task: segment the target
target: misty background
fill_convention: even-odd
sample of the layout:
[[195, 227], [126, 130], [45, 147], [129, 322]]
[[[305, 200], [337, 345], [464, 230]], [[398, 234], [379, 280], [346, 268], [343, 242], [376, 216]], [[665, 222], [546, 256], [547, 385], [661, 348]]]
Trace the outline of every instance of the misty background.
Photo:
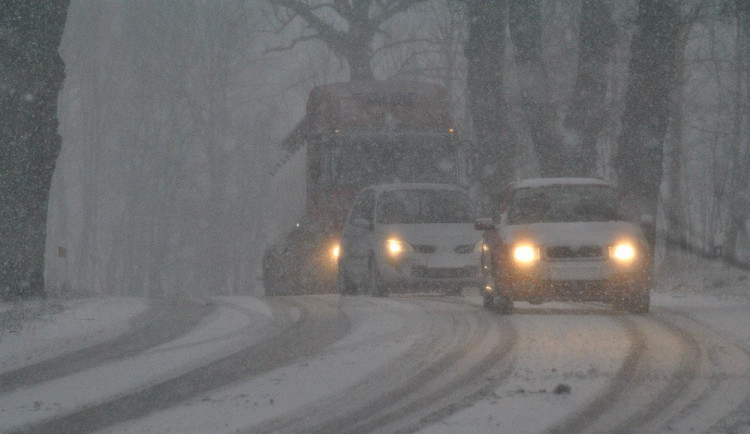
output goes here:
[[[308, 92], [316, 85], [358, 78], [412, 78], [440, 83], [449, 89], [455, 122], [461, 138], [473, 143], [482, 162], [476, 182], [482, 200], [491, 200], [505, 182], [521, 177], [591, 175], [617, 180], [645, 213], [657, 214], [660, 258], [665, 256], [665, 239], [740, 261], [748, 261], [750, 109], [750, 41], [748, 1], [616, 1], [574, 0], [469, 2], [445, 1], [368, 2], [370, 23], [378, 25], [365, 43], [368, 63], [352, 67], [357, 58], [320, 32], [329, 28], [344, 32], [358, 28], [330, 8], [315, 9], [311, 18], [302, 6], [327, 2], [268, 1], [70, 1], [59, 46], [65, 76], [57, 102], [61, 146], [49, 188], [44, 259], [45, 292], [52, 294], [160, 296], [263, 293], [259, 280], [263, 250], [302, 217], [304, 206], [304, 149], [296, 153], [272, 176], [272, 168], [287, 157], [280, 144], [303, 116]], [[636, 92], [649, 73], [668, 81]], [[7, 78], [3, 90], [22, 95]], [[2, 76], [13, 77], [12, 68], [3, 63]], [[4, 225], [4, 241], [11, 240], [10, 224]], [[6, 252], [24, 240], [3, 243]], [[2, 190], [5, 197], [19, 195], [19, 190]], [[6, 216], [16, 212], [4, 198]], [[316, 20], [326, 21], [329, 27], [315, 27]], [[387, 15], [388, 5], [403, 6]]]

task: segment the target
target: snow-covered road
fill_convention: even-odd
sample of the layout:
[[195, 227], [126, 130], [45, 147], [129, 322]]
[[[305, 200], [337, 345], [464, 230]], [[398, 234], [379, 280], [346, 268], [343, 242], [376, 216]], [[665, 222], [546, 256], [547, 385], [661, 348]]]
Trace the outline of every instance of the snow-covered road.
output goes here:
[[[286, 297], [218, 297], [210, 300], [176, 301], [129, 299], [68, 300], [64, 308], [30, 320], [13, 332], [4, 329], [0, 343], [0, 429], [4, 432], [273, 432], [421, 432], [426, 433], [573, 432], [750, 432], [750, 303], [746, 297], [722, 297], [692, 293], [655, 293], [652, 313], [643, 316], [622, 314], [600, 304], [551, 303], [537, 306], [517, 302], [516, 314], [506, 318], [483, 310], [477, 293], [467, 291], [462, 298], [433, 295], [398, 295], [382, 298], [329, 295]], [[0, 314], [6, 316], [15, 309], [6, 305]]]

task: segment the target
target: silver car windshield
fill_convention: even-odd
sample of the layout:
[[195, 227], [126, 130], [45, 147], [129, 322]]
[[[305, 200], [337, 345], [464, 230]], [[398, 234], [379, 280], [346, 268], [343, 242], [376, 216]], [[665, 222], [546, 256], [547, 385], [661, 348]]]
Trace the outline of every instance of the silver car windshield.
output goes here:
[[524, 224], [554, 222], [598, 222], [622, 220], [631, 220], [613, 188], [593, 185], [589, 186], [571, 185], [569, 186], [553, 186], [518, 189], [514, 194], [508, 210], [508, 219], [510, 224]]
[[468, 195], [460, 191], [450, 190], [432, 190], [420, 189], [418, 190], [403, 190], [386, 192], [381, 195], [379, 202], [377, 214], [377, 222], [384, 224], [418, 224], [441, 223], [472, 223], [474, 218], [471, 201]]

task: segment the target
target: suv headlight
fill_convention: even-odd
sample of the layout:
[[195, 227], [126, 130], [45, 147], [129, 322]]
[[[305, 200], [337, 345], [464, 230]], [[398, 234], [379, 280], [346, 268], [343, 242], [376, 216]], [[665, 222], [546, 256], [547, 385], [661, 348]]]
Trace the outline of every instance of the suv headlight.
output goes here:
[[610, 247], [610, 258], [611, 258], [620, 263], [629, 263], [635, 260], [636, 256], [636, 250], [632, 243], [628, 242], [620, 242]]
[[537, 261], [540, 257], [539, 252], [539, 248], [533, 245], [529, 244], [521, 244], [514, 246], [512, 253], [513, 258], [515, 262], [521, 264], [525, 265], [529, 265]]

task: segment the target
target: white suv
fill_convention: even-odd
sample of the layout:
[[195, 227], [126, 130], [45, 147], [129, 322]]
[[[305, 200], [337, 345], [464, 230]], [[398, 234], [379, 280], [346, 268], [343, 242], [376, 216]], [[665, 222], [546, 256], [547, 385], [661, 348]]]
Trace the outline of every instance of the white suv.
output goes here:
[[483, 218], [475, 221], [475, 229], [483, 231], [482, 267], [485, 280], [483, 291], [485, 307], [506, 314], [511, 313], [514, 301], [537, 303], [548, 301], [596, 301], [609, 302], [630, 312], [645, 313], [649, 311], [651, 267], [650, 250], [640, 225], [629, 214], [628, 209], [621, 201], [614, 186], [603, 180], [584, 178], [549, 178], [526, 180], [511, 184], [501, 205], [499, 219]]
[[474, 216], [472, 202], [467, 192], [458, 187], [440, 184], [406, 184], [373, 185], [359, 193], [349, 214], [341, 235], [341, 248], [339, 257], [338, 285], [341, 294], [356, 294], [360, 291], [374, 295], [386, 295], [390, 288], [407, 288], [411, 287], [447, 289], [449, 293], [458, 294], [464, 286], [479, 286], [481, 279], [479, 260], [482, 238], [473, 228]]

